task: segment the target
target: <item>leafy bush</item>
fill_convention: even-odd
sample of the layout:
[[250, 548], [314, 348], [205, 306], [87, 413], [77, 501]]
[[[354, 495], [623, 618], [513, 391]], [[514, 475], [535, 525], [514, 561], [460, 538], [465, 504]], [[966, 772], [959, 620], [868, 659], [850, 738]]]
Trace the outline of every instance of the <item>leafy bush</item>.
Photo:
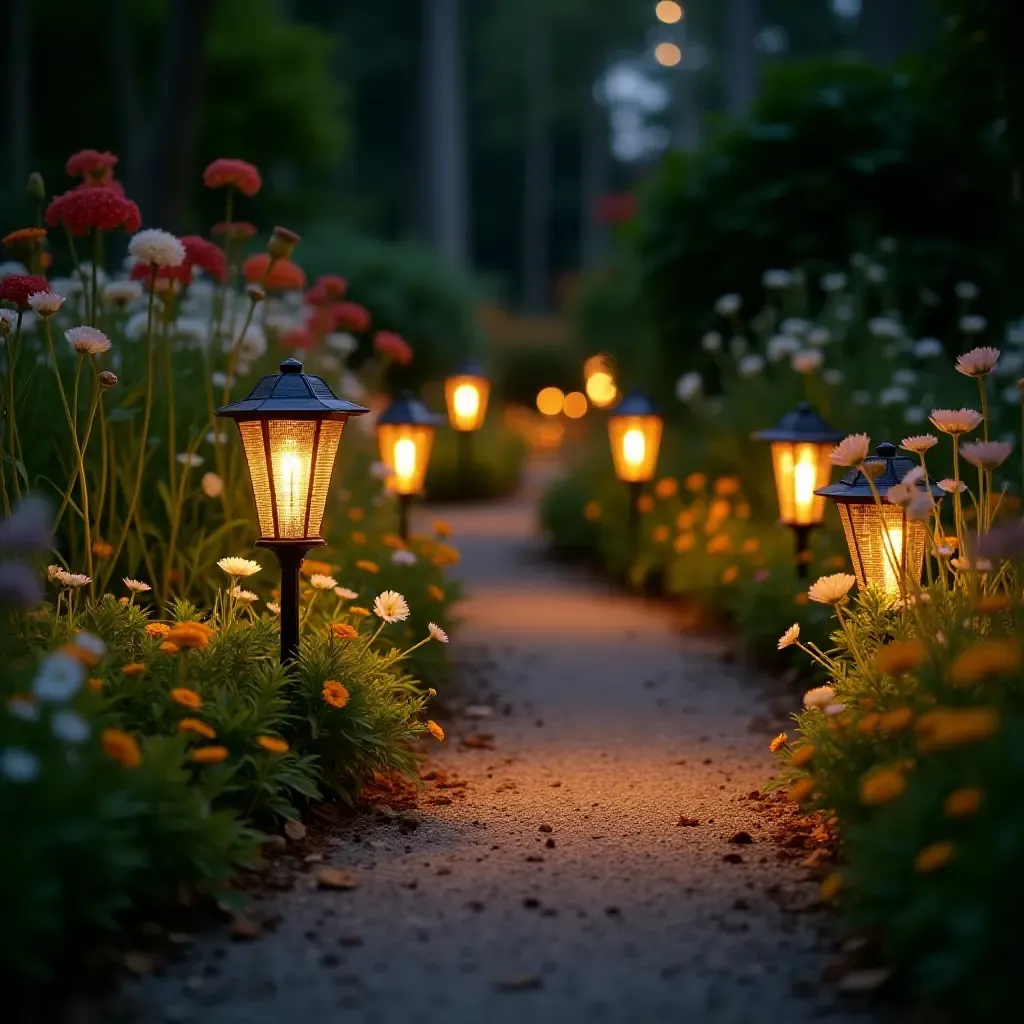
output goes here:
[[441, 430], [437, 433], [427, 475], [426, 488], [430, 500], [441, 501], [493, 499], [513, 493], [518, 486], [526, 449], [521, 436], [509, 429], [492, 417], [480, 431], [474, 433], [468, 440], [470, 448], [468, 473], [462, 470], [460, 445], [468, 443], [453, 430]]

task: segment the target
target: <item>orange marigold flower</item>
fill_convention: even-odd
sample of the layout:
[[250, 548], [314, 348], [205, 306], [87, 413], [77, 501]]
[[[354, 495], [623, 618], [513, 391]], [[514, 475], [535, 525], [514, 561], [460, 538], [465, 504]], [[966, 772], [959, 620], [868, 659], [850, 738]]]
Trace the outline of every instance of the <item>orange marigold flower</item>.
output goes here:
[[585, 520], [593, 522], [599, 520], [601, 513], [601, 507], [599, 503], [595, 501], [588, 501], [584, 507], [583, 512]]
[[976, 787], [962, 787], [950, 793], [944, 801], [943, 808], [945, 815], [952, 818], [968, 817], [976, 813], [980, 806], [982, 798], [982, 791]]
[[990, 595], [981, 595], [972, 603], [975, 610], [983, 614], [997, 614], [1006, 611], [1012, 606], [1012, 602], [1008, 595], [1004, 592]]
[[752, 510], [750, 505], [745, 502], [738, 502], [735, 507], [735, 513], [736, 517], [742, 520], [748, 520], [751, 518]]
[[822, 881], [819, 889], [819, 893], [822, 900], [829, 901], [835, 899], [844, 887], [844, 880], [842, 875], [834, 872], [828, 876]]
[[354, 522], [362, 521], [365, 517], [365, 510], [360, 507], [350, 507], [347, 514], [349, 519]]
[[729, 566], [724, 571], [721, 578], [721, 583], [724, 585], [731, 585], [738, 579], [740, 574], [738, 566]]
[[357, 639], [359, 635], [358, 631], [353, 627], [347, 623], [336, 622], [329, 625], [328, 629], [330, 633], [335, 639], [344, 640]]
[[432, 720], [428, 720], [426, 724], [427, 729], [433, 737], [439, 741], [443, 741], [445, 738], [445, 734], [443, 729], [439, 724]]
[[92, 543], [92, 552], [98, 559], [105, 560], [111, 558], [114, 552], [113, 545], [100, 539]]
[[719, 534], [710, 538], [706, 546], [707, 553], [712, 555], [730, 553], [732, 550], [732, 542], [728, 535], [723, 534]]
[[180, 648], [188, 648], [201, 649], [206, 647], [214, 634], [214, 629], [202, 623], [194, 621], [189, 621], [174, 625], [165, 636], [165, 639], [175, 644]]
[[356, 567], [371, 574], [375, 574], [379, 572], [379, 566], [374, 562], [367, 560], [358, 560], [354, 563]]
[[180, 652], [180, 647], [175, 643], [171, 641], [165, 641], [160, 644], [160, 649], [163, 654], [170, 656], [172, 656]]
[[121, 670], [124, 675], [130, 677], [135, 677], [143, 674], [146, 670], [146, 666], [141, 663], [129, 663], [122, 666]]
[[434, 559], [435, 563], [440, 566], [449, 565], [458, 565], [461, 560], [461, 556], [458, 549], [451, 545], [446, 543], [440, 543], [436, 546]]
[[668, 541], [670, 536], [670, 531], [668, 525], [661, 524], [656, 526], [652, 532], [652, 538], [655, 543], [664, 543]]
[[146, 625], [145, 630], [146, 634], [152, 637], [166, 637], [172, 627], [164, 623], [158, 622], [151, 622]]
[[434, 584], [430, 584], [427, 589], [428, 596], [433, 600], [438, 601], [444, 601], [446, 596], [444, 590], [440, 587]]
[[791, 763], [798, 767], [802, 767], [808, 764], [813, 758], [815, 751], [814, 745], [809, 744], [803, 744], [794, 749], [791, 756]]
[[342, 708], [346, 706], [349, 701], [349, 692], [345, 686], [339, 682], [333, 680], [329, 680], [324, 682], [322, 689], [322, 695], [325, 702], [336, 708]]
[[8, 248], [12, 248], [20, 244], [27, 244], [35, 242], [46, 237], [47, 233], [46, 229], [37, 227], [27, 227], [10, 232], [2, 238], [2, 244]]
[[858, 723], [857, 728], [860, 733], [864, 735], [871, 735], [878, 729], [881, 719], [881, 715], [877, 712], [872, 711], [862, 717]]
[[226, 747], [219, 745], [209, 745], [192, 749], [189, 755], [189, 759], [195, 763], [204, 764], [211, 764], [220, 763], [226, 760], [230, 754]]
[[637, 500], [636, 504], [637, 508], [642, 514], [647, 514], [654, 510], [654, 500], [652, 496], [647, 494], [642, 494]]
[[878, 725], [880, 729], [887, 732], [898, 732], [907, 728], [913, 720], [914, 712], [910, 707], [899, 707], [881, 714]]
[[288, 752], [289, 748], [289, 744], [281, 738], [268, 736], [259, 736], [257, 742], [261, 747], [271, 753], [278, 754], [284, 754]]
[[752, 554], [757, 553], [760, 549], [761, 544], [759, 539], [755, 537], [751, 537], [744, 540], [741, 546], [741, 550], [746, 554]]
[[921, 666], [927, 658], [927, 648], [921, 639], [915, 638], [906, 640], [892, 642], [879, 649], [874, 658], [875, 668], [881, 673], [893, 676], [899, 676]]
[[915, 871], [923, 874], [935, 871], [944, 866], [952, 860], [956, 851], [954, 845], [948, 841], [941, 841], [932, 844], [922, 849], [915, 859]]
[[88, 686], [89, 692], [94, 694], [100, 692], [104, 685], [104, 680], [101, 678], [94, 677], [89, 679], [87, 684]]
[[359, 606], [350, 606], [348, 609], [348, 614], [361, 618], [368, 617], [371, 612], [367, 609]]
[[211, 726], [197, 718], [191, 717], [185, 717], [178, 722], [178, 730], [184, 732], [190, 732], [208, 739], [214, 739], [216, 736], [216, 732]]
[[715, 480], [714, 487], [714, 493], [719, 497], [730, 497], [740, 492], [740, 481], [738, 477], [734, 476], [723, 476]]
[[367, 542], [367, 535], [361, 531], [353, 531], [350, 535], [350, 539], [353, 544], [360, 545], [365, 545]]
[[666, 499], [675, 495], [678, 491], [678, 483], [675, 478], [667, 477], [657, 481], [654, 488], [654, 492], [657, 498]]
[[696, 539], [693, 533], [683, 533], [676, 537], [673, 546], [674, 550], [678, 553], [684, 553], [693, 549]]
[[1009, 637], [982, 640], [963, 651], [953, 662], [949, 671], [950, 678], [955, 686], [964, 687], [977, 683], [988, 677], [1012, 674], [1020, 669], [1022, 662], [1022, 649], [1018, 640]]
[[141, 750], [135, 738], [122, 730], [114, 728], [105, 728], [100, 735], [101, 744], [106, 755], [125, 767], [134, 768], [140, 764], [142, 759]]
[[229, 158], [220, 158], [211, 162], [203, 171], [203, 181], [205, 186], [212, 189], [229, 186], [233, 186], [245, 195], [251, 197], [258, 193], [262, 184], [260, 173], [254, 165], [244, 160]]
[[170, 690], [170, 696], [172, 700], [186, 707], [193, 709], [199, 709], [203, 703], [202, 699], [198, 693], [188, 688], [178, 687]]
[[688, 475], [685, 480], [685, 485], [686, 489], [692, 492], [698, 492], [704, 489], [706, 485], [706, 475], [696, 472]]
[[787, 791], [788, 799], [794, 802], [799, 803], [803, 802], [810, 797], [814, 789], [814, 784], [812, 780], [808, 779], [801, 779], [791, 785]]
[[433, 528], [434, 532], [438, 538], [445, 539], [450, 538], [453, 533], [453, 528], [449, 522], [441, 520], [434, 521]]
[[771, 753], [777, 753], [786, 743], [788, 738], [786, 733], [784, 732], [776, 736], [769, 744], [769, 749]]
[[387, 547], [394, 550], [402, 550], [406, 548], [406, 543], [401, 537], [396, 534], [385, 534], [380, 537], [382, 543]]
[[685, 510], [679, 514], [676, 523], [677, 527], [681, 530], [689, 530], [695, 525], [697, 516], [693, 510]]
[[74, 659], [87, 668], [94, 668], [102, 658], [95, 650], [91, 650], [72, 642], [60, 646], [59, 653]]
[[252, 255], [245, 260], [242, 266], [242, 273], [247, 283], [259, 285], [269, 291], [304, 290], [307, 277], [301, 267], [287, 259], [279, 259], [272, 262], [269, 253], [264, 252]]
[[321, 561], [309, 559], [304, 559], [301, 565], [301, 573], [306, 576], [319, 575], [331, 575], [333, 571], [333, 567], [328, 563]]
[[906, 780], [903, 774], [895, 769], [890, 767], [873, 770], [861, 782], [859, 792], [860, 802], [868, 806], [876, 806], [891, 802], [903, 793], [906, 787]]
[[948, 749], [976, 742], [994, 734], [1000, 724], [997, 712], [990, 708], [937, 708], [922, 715], [915, 726], [919, 735], [918, 746], [923, 751], [932, 751]]

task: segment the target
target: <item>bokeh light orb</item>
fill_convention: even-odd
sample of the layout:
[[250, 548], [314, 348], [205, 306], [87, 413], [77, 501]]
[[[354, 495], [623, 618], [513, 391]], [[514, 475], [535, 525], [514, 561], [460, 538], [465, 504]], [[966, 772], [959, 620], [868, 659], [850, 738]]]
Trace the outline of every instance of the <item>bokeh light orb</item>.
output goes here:
[[586, 395], [594, 405], [600, 408], [606, 408], [614, 403], [618, 395], [618, 391], [614, 379], [611, 374], [604, 370], [598, 370], [587, 377], [585, 387]]
[[675, 0], [661, 0], [656, 5], [655, 10], [655, 14], [659, 21], [666, 24], [674, 24], [679, 22], [683, 17], [683, 10], [681, 5]]
[[682, 59], [682, 54], [679, 46], [673, 43], [667, 42], [662, 42], [655, 47], [654, 54], [657, 63], [665, 67], [674, 67], [680, 63]]
[[588, 407], [587, 399], [583, 393], [579, 392], [572, 392], [565, 396], [563, 404], [563, 411], [566, 416], [571, 419], [580, 419], [586, 414]]
[[543, 414], [549, 416], [556, 416], [562, 411], [565, 396], [561, 389], [552, 386], [541, 389], [536, 398], [536, 404], [539, 411]]

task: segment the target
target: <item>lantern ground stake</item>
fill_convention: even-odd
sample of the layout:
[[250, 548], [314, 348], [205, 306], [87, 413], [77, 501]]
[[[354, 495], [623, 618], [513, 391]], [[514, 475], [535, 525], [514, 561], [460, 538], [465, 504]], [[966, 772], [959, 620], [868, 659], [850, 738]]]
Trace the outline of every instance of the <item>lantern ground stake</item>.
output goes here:
[[299, 573], [304, 555], [312, 548], [324, 544], [321, 533], [326, 500], [343, 427], [349, 416], [367, 413], [368, 409], [336, 397], [322, 378], [302, 373], [302, 363], [290, 358], [279, 365], [279, 373], [263, 377], [245, 399], [217, 410], [217, 415], [236, 420], [243, 444], [260, 528], [259, 546], [273, 550], [281, 568], [281, 661], [284, 665], [296, 659], [299, 641]]
[[629, 492], [628, 532], [627, 536], [630, 565], [635, 561], [639, 553], [639, 548], [641, 517], [640, 502], [643, 490], [643, 484], [639, 481], [632, 481], [628, 484]]
[[457, 458], [457, 474], [459, 490], [464, 497], [469, 491], [470, 482], [472, 478], [473, 456], [473, 432], [459, 430], [457, 434], [458, 441]]

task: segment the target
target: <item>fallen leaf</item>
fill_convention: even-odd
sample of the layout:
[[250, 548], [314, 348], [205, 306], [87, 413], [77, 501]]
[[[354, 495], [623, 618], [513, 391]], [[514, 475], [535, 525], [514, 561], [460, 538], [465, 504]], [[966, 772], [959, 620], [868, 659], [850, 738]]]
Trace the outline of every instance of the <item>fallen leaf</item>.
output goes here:
[[286, 836], [293, 841], [297, 842], [305, 839], [307, 834], [307, 830], [305, 825], [298, 821], [290, 821], [285, 824], [284, 829]]
[[851, 971], [839, 979], [836, 986], [839, 991], [845, 994], [856, 995], [874, 992], [884, 984], [891, 977], [891, 971], [885, 968], [868, 968]]
[[340, 869], [329, 867], [318, 870], [316, 877], [318, 888], [347, 891], [358, 888], [360, 883], [352, 873]]

